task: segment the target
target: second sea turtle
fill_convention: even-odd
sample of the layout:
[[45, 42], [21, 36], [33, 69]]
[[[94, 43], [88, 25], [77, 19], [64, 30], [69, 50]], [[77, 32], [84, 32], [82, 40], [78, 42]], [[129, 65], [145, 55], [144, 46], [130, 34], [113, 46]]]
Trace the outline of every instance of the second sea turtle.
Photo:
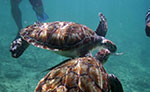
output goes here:
[[[41, 80], [37, 86], [35, 92], [111, 92], [123, 92], [123, 88], [121, 83], [117, 77], [115, 75], [111, 74], [107, 74], [103, 66], [103, 62], [104, 64], [108, 58], [110, 54], [109, 50], [105, 49], [103, 49], [94, 56], [96, 57], [83, 57], [67, 60], [56, 66], [50, 69], [52, 70], [43, 78]], [[50, 70], [49, 68], [48, 70]]]

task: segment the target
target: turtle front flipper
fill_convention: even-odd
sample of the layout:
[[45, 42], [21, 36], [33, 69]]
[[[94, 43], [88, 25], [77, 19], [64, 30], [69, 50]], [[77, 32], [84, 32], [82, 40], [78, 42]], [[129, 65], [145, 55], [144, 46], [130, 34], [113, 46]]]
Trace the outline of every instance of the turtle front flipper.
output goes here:
[[29, 45], [27, 42], [20, 37], [18, 39], [14, 40], [11, 44], [10, 50], [12, 57], [17, 58], [21, 56], [25, 50]]
[[146, 15], [145, 21], [146, 23], [145, 31], [147, 36], [150, 37], [150, 9], [149, 9]]
[[118, 78], [114, 75], [113, 74], [109, 74], [108, 77], [110, 85], [110, 88], [111, 92], [123, 92], [123, 88], [121, 83]]
[[98, 26], [96, 30], [96, 33], [97, 35], [105, 37], [105, 36], [107, 32], [108, 27], [107, 26], [107, 21], [105, 17], [102, 13], [99, 13], [99, 16], [101, 21], [100, 21]]

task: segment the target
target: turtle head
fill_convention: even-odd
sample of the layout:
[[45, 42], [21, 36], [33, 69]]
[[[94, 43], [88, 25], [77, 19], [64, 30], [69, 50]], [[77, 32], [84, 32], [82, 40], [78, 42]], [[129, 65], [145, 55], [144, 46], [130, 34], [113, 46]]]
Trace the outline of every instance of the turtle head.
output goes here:
[[106, 62], [111, 53], [108, 49], [101, 49], [100, 51], [95, 54], [95, 57], [98, 61], [99, 59], [99, 63], [100, 62], [103, 64]]
[[117, 47], [113, 42], [109, 40], [104, 37], [100, 36], [97, 36], [97, 39], [96, 39], [99, 47], [105, 48], [109, 50], [111, 53], [115, 53], [117, 51]]
[[107, 39], [103, 39], [102, 42], [103, 47], [107, 48], [111, 53], [115, 53], [117, 50], [117, 46], [111, 41]]

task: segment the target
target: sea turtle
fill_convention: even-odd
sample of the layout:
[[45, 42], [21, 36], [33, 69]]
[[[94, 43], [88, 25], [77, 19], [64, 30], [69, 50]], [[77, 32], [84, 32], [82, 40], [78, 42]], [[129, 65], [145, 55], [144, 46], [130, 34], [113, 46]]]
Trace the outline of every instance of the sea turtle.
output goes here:
[[94, 56], [96, 57], [81, 57], [73, 59], [67, 60], [60, 64], [55, 67], [51, 68], [51, 70], [46, 76], [41, 79], [37, 86], [35, 90], [35, 92], [110, 92], [111, 89], [111, 92], [123, 92], [123, 88], [121, 83], [117, 77], [115, 75], [111, 74], [107, 74], [102, 64], [108, 59], [108, 57], [110, 54], [109, 50], [103, 49]]
[[[39, 23], [39, 22], [32, 25], [30, 25], [20, 31], [21, 38], [19, 38], [26, 41], [30, 44], [34, 45], [34, 46], [46, 49], [53, 51], [58, 54], [64, 56], [74, 58], [74, 57], [90, 55], [89, 52], [91, 50], [97, 47], [101, 47], [108, 48], [112, 53], [116, 51], [117, 48], [115, 44], [109, 40], [103, 37], [106, 35], [107, 29], [107, 22], [105, 16], [101, 13], [99, 13], [99, 16], [101, 20], [97, 29], [96, 32], [95, 32], [86, 26], [81, 24], [79, 24], [72, 22], [63, 22], [59, 21], [47, 23]], [[21, 50], [17, 52], [22, 52], [19, 54], [16, 53], [17, 50], [12, 50], [11, 52], [17, 57], [21, 55], [23, 53], [24, 49], [22, 51]]]
[[150, 8], [149, 8], [146, 14], [145, 20], [146, 24], [145, 30], [147, 37], [150, 37]]

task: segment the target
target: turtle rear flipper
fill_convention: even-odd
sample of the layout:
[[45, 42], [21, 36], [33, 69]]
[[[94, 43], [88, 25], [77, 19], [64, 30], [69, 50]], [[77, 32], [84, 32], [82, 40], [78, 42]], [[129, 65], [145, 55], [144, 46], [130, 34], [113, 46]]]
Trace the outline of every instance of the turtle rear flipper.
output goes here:
[[112, 74], [110, 74], [108, 75], [109, 79], [108, 77], [110, 84], [110, 86], [111, 90], [110, 88], [111, 92], [123, 92], [123, 88], [121, 83], [118, 78], [114, 75]]
[[107, 25], [107, 21], [105, 17], [102, 13], [99, 13], [100, 20], [101, 20], [96, 30], [96, 33], [97, 35], [105, 37], [105, 36], [107, 32], [107, 27], [108, 29]]
[[10, 50], [12, 57], [16, 58], [20, 57], [29, 45], [27, 42], [20, 37], [20, 38], [14, 40], [11, 44]]

